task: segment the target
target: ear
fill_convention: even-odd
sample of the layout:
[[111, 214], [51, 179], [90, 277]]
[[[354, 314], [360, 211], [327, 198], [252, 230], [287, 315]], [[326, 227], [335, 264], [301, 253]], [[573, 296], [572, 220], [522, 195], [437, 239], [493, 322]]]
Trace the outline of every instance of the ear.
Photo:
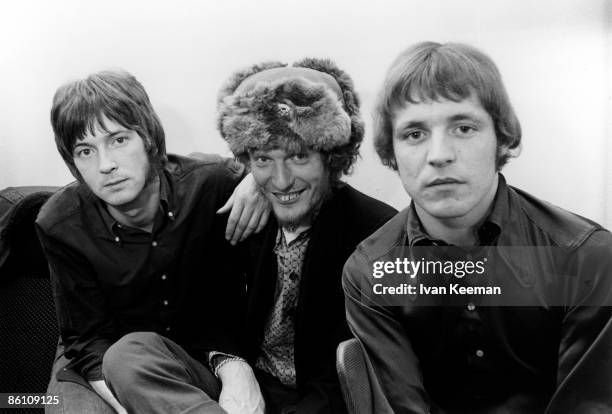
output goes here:
[[498, 146], [497, 154], [498, 158], [505, 156], [507, 156], [510, 158], [515, 158], [519, 156], [521, 152], [522, 148], [521, 144], [514, 148], [509, 148], [508, 144], [504, 144]]
[[388, 166], [393, 170], [397, 172], [398, 172], [398, 169], [397, 162], [394, 154], [388, 161]]
[[151, 138], [150, 138], [146, 135], [141, 135], [139, 134], [141, 138], [143, 141], [145, 147], [145, 151], [148, 153], [152, 150], [153, 146]]

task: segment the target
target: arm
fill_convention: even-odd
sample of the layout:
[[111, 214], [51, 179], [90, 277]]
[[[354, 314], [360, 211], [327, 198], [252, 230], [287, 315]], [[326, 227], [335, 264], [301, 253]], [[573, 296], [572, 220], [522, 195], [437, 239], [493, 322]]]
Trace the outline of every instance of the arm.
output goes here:
[[66, 358], [70, 359], [70, 367], [88, 381], [97, 381], [103, 379], [101, 369], [102, 357], [112, 342], [112, 323], [107, 316], [104, 299], [101, 291], [93, 276], [93, 270], [84, 257], [57, 238], [51, 236], [37, 225], [38, 235], [49, 264], [50, 272], [50, 278], [57, 310], [58, 320], [60, 331], [65, 348]]
[[548, 406], [546, 413], [565, 412], [612, 412], [612, 393], [610, 387], [612, 383], [612, 235], [606, 231], [600, 231], [595, 233], [572, 259], [569, 266], [575, 270], [576, 282], [572, 287], [573, 303], [567, 307], [562, 323], [558, 362], [557, 389]]
[[354, 334], [361, 343], [373, 368], [371, 374], [376, 377], [388, 402], [396, 414], [413, 413], [427, 413], [430, 409], [430, 401], [424, 387], [418, 361], [403, 327], [398, 319], [394, 308], [381, 306], [371, 303], [371, 294], [367, 294], [366, 289], [371, 289], [370, 265], [364, 255], [357, 250], [344, 265], [343, 283], [348, 324]]
[[236, 187], [233, 193], [227, 201], [216, 213], [223, 214], [231, 211], [226, 228], [226, 239], [234, 244], [245, 239], [254, 232], [257, 233], [265, 227], [270, 213], [271, 208], [269, 203], [260, 192], [252, 174], [248, 172], [246, 167], [231, 158], [224, 158], [215, 154], [207, 154], [196, 152], [187, 155], [190, 157], [207, 163], [220, 164], [225, 166], [236, 173], [242, 180]]
[[123, 406], [118, 402], [106, 384], [104, 380], [100, 380], [96, 381], [90, 381], [89, 383], [96, 393], [102, 397], [118, 414], [127, 414], [127, 412]]

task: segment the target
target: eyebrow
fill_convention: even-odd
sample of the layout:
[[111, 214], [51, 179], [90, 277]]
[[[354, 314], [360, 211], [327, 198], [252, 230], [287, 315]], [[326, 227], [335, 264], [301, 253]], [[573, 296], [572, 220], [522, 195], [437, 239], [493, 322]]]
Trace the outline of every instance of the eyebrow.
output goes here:
[[399, 125], [395, 128], [393, 132], [399, 132], [409, 128], [424, 128], [426, 124], [425, 122], [421, 121], [408, 121]]
[[[92, 145], [90, 144], [77, 139], [73, 147], [73, 151], [79, 147], [91, 147]], [[130, 132], [131, 131], [126, 129], [122, 129], [113, 132], [106, 135], [105, 138], [111, 138], [117, 135], [124, 133]]]
[[478, 122], [482, 122], [484, 121], [480, 115], [467, 112], [469, 113], [464, 113], [456, 114], [448, 118], [449, 121], [454, 122], [460, 121], [468, 119], [468, 120], [472, 120]]
[[[477, 114], [469, 112], [462, 113], [458, 113], [446, 118], [447, 122], [456, 122], [466, 120], [471, 120], [480, 124], [484, 122], [483, 117]], [[394, 130], [394, 132], [399, 132], [406, 129], [411, 128], [422, 128], [426, 127], [427, 123], [423, 121], [414, 120], [416, 121], [409, 120], [397, 126]]]

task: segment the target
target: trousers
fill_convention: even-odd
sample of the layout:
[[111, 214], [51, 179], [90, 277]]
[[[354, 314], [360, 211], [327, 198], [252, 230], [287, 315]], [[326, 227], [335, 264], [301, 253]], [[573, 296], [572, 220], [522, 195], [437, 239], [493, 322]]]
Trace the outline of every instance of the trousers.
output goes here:
[[103, 358], [102, 371], [107, 384], [117, 399], [129, 413], [141, 413], [222, 414], [226, 413], [217, 403], [220, 391], [220, 384], [209, 368], [193, 358], [180, 346], [168, 338], [152, 332], [134, 332], [124, 336], [107, 350]]

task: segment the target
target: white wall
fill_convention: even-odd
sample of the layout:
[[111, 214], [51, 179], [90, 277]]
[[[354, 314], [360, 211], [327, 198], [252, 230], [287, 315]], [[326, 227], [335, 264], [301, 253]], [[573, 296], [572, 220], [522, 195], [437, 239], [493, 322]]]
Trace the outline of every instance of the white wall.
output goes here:
[[226, 0], [222, 2], [108, 0], [96, 2], [65, 0], [59, 1], [4, 2], [0, 12], [0, 187], [36, 184], [61, 185], [72, 180], [55, 149], [48, 114], [53, 93], [64, 82], [101, 69], [120, 67], [132, 72], [144, 84], [166, 128], [169, 151], [181, 153], [196, 151], [228, 153], [215, 128], [215, 97], [218, 89], [233, 70], [264, 60], [293, 61], [305, 56], [331, 57], [352, 76], [363, 100], [363, 111], [368, 127], [360, 161], [350, 182], [357, 187], [400, 208], [409, 202], [395, 174], [381, 167], [372, 149], [370, 124], [373, 101], [385, 71], [396, 55], [413, 42], [424, 40], [467, 42], [485, 50], [498, 64], [523, 127], [523, 154], [503, 170], [511, 183], [541, 197], [612, 227], [612, 144], [608, 143], [611, 132], [611, 8], [605, 0], [476, 1], [440, 0], [356, 1]]

